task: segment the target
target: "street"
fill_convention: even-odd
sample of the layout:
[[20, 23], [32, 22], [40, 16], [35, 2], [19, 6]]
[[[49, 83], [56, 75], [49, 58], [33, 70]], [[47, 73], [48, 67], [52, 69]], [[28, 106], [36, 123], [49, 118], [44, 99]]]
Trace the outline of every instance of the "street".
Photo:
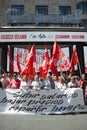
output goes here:
[[0, 130], [86, 130], [87, 128], [87, 113], [85, 114], [77, 114], [71, 115], [73, 114], [63, 115], [37, 115], [21, 114], [0, 114]]

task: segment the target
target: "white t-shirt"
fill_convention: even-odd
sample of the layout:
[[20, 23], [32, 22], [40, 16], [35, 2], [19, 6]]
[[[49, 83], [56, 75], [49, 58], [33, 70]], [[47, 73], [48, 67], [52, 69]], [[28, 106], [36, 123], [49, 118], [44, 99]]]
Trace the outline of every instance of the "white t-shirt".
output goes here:
[[25, 91], [25, 90], [29, 89], [30, 84], [29, 80], [28, 82], [24, 81], [21, 81], [20, 88], [21, 89]]
[[66, 84], [64, 82], [63, 84], [60, 82], [58, 82], [57, 85], [57, 89], [66, 89]]
[[38, 81], [33, 81], [31, 85], [31, 87], [32, 85], [34, 89], [37, 89], [39, 87], [40, 89], [40, 82]]

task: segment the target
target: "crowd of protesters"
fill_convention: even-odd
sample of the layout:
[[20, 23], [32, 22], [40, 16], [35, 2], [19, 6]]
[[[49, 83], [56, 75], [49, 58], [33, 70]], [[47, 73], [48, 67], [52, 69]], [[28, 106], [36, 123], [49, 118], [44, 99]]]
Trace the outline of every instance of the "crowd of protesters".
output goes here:
[[85, 74], [82, 74], [81, 77], [77, 76], [68, 75], [67, 72], [65, 75], [65, 73], [59, 76], [58, 77], [51, 73], [48, 73], [46, 77], [46, 79], [43, 79], [45, 78], [39, 76], [39, 73], [38, 73], [31, 79], [29, 79], [27, 75], [25, 75], [21, 76], [16, 73], [13, 74], [13, 75], [10, 73], [4, 73], [6, 74], [2, 74], [0, 80], [0, 88], [4, 89], [8, 88], [13, 89], [20, 89], [24, 91], [28, 90], [29, 89], [38, 90], [45, 89], [49, 90], [50, 89], [58, 89], [56, 90], [71, 88], [79, 88], [79, 87], [83, 89], [84, 90], [86, 85], [84, 84], [87, 84]]

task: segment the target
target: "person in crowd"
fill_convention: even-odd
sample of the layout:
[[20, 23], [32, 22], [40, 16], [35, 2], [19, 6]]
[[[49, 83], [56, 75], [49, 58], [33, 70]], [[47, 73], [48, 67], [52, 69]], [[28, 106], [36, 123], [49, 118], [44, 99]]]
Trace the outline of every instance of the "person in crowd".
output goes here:
[[37, 90], [41, 90], [40, 81], [39, 82], [39, 77], [40, 76], [36, 75], [35, 74], [34, 79], [31, 84], [32, 88], [32, 89]]
[[73, 76], [75, 77], [75, 81], [78, 87], [80, 87], [79, 78], [79, 76]]
[[49, 72], [46, 77], [46, 79], [44, 83], [44, 89], [55, 89], [55, 84], [53, 78], [52, 80], [52, 76]]
[[83, 85], [86, 79], [85, 74], [82, 74], [80, 79], [79, 82], [80, 87], [82, 88]]
[[13, 79], [11, 80], [9, 84], [9, 88], [14, 89], [19, 89], [20, 88], [20, 84], [21, 82], [18, 78], [18, 76], [15, 72], [13, 75]]
[[67, 85], [70, 81], [70, 74], [69, 76], [67, 72], [66, 75], [64, 72], [62, 75], [64, 79], [64, 83]]
[[87, 105], [87, 82], [85, 74], [82, 74], [80, 80], [79, 79], [80, 88], [83, 89], [83, 96], [85, 104]]
[[2, 81], [2, 86], [5, 90], [7, 88], [9, 84], [9, 79], [8, 81], [7, 74], [5, 73], [3, 75], [2, 73], [1, 83]]
[[9, 81], [10, 82], [13, 78], [12, 74], [11, 73], [7, 73], [7, 77]]
[[31, 84], [30, 83], [27, 75], [23, 75], [22, 78], [20, 85], [20, 89], [24, 91], [28, 90], [30, 88]]
[[63, 76], [59, 76], [59, 80], [57, 84], [57, 88], [55, 88], [60, 90], [61, 89], [66, 89], [67, 88], [65, 83], [64, 82], [64, 77]]
[[73, 76], [70, 78], [70, 82], [68, 84], [68, 88], [77, 88], [79, 86], [77, 84], [74, 76]]
[[54, 80], [55, 88], [56, 89], [57, 89], [58, 77], [56, 75], [52, 75], [52, 79]]
[[39, 80], [41, 88], [42, 89], [44, 89], [44, 78], [42, 77], [40, 77]]

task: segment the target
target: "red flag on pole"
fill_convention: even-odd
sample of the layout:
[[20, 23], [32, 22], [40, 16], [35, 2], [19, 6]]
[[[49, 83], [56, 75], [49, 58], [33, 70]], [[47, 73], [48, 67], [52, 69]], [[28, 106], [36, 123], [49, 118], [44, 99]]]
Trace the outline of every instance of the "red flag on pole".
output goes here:
[[16, 58], [17, 66], [19, 74], [21, 73], [22, 69], [21, 70], [20, 59], [20, 55], [18, 49], [17, 52]]
[[78, 64], [79, 62], [78, 56], [77, 53], [76, 48], [75, 48], [72, 55], [71, 59], [70, 72], [71, 73], [72, 73], [74, 66]]
[[71, 65], [72, 69], [76, 64], [78, 64], [79, 61], [77, 53], [76, 48], [75, 48], [72, 55], [71, 61]]
[[31, 48], [30, 52], [28, 53], [26, 59], [25, 66], [27, 66], [31, 63], [36, 61], [36, 51], [35, 46], [34, 44]]
[[47, 48], [45, 48], [45, 59], [42, 64], [39, 68], [40, 71], [40, 75], [44, 77], [45, 79], [48, 72], [49, 66], [49, 61], [50, 59], [49, 54]]
[[14, 64], [10, 50], [9, 46], [8, 48], [8, 54], [10, 62], [12, 74], [14, 73]]
[[53, 48], [52, 58], [50, 62], [50, 68], [56, 76], [57, 74], [58, 76], [57, 67], [57, 63], [61, 58], [65, 56], [65, 55], [61, 49], [59, 45], [56, 41], [57, 40], [55, 40]]
[[53, 51], [52, 58], [56, 59], [57, 61], [63, 57], [65, 56], [64, 52], [62, 51], [59, 45], [56, 41], [57, 40], [55, 40], [53, 48]]
[[24, 74], [29, 76], [29, 78], [33, 77], [35, 73], [35, 70], [34, 63], [36, 60], [36, 53], [35, 46], [34, 44], [31, 48], [31, 49], [26, 58], [25, 67], [23, 71], [22, 70], [21, 75], [25, 75]]
[[56, 61], [55, 63], [53, 59], [53, 57], [50, 61], [49, 66], [50, 66], [50, 70], [57, 76], [58, 76], [57, 65]]

